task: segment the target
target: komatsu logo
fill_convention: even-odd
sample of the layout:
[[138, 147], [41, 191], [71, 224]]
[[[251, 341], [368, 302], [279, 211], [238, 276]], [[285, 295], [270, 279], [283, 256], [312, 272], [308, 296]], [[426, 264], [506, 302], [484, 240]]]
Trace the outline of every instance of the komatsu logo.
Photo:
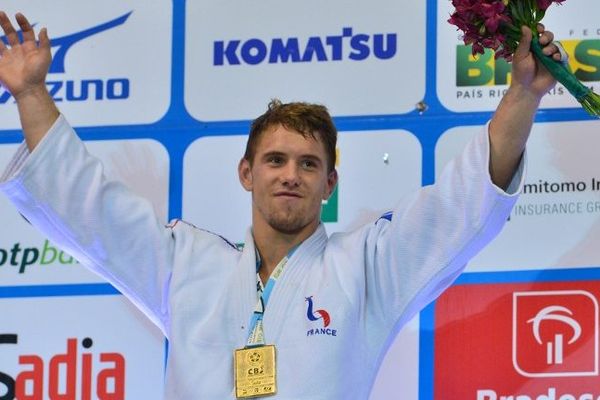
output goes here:
[[[130, 80], [123, 77], [113, 77], [108, 79], [98, 78], [71, 80], [61, 80], [49, 79], [46, 83], [49, 93], [56, 102], [66, 101], [75, 102], [89, 100], [121, 100], [129, 98], [130, 90]], [[132, 13], [132, 11], [119, 17], [88, 29], [50, 40], [54, 55], [49, 70], [49, 75], [66, 73], [65, 58], [69, 50], [76, 44], [95, 35], [124, 24]], [[13, 97], [6, 89], [0, 88], [0, 104], [5, 104]], [[0, 39], [8, 44], [7, 38], [3, 35]], [[22, 38], [22, 32], [18, 34]]]
[[277, 38], [266, 40], [255, 38], [244, 40], [240, 39], [224, 41], [215, 41], [213, 47], [213, 62], [214, 66], [237, 65], [256, 65], [266, 63], [270, 64], [339, 61], [347, 60], [360, 61], [370, 58], [385, 60], [393, 58], [397, 53], [397, 33], [375, 34], [355, 33], [352, 27], [344, 27], [341, 34], [322, 37], [312, 36], [306, 39], [297, 37]]

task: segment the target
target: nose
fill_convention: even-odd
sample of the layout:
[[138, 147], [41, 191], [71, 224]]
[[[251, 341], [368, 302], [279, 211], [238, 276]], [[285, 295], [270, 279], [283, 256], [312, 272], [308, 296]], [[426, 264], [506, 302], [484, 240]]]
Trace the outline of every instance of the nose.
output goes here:
[[281, 179], [283, 185], [287, 187], [298, 187], [301, 181], [299, 171], [299, 167], [294, 163], [291, 162], [286, 164], [284, 168], [282, 168]]

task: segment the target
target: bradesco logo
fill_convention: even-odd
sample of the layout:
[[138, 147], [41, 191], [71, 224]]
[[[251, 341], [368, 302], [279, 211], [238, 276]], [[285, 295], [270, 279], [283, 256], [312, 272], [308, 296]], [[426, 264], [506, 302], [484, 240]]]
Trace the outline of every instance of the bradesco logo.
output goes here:
[[[121, 76], [107, 79], [101, 78], [74, 80], [59, 80], [51, 79], [54, 74], [62, 74], [66, 72], [65, 65], [65, 57], [71, 48], [82, 41], [124, 24], [132, 13], [132, 11], [119, 17], [81, 31], [50, 40], [54, 55], [52, 63], [49, 69], [49, 79], [46, 84], [51, 95], [56, 102], [77, 102], [89, 100], [123, 100], [129, 98], [130, 92], [130, 80]], [[0, 88], [0, 104], [6, 104], [13, 96], [5, 89]], [[1, 40], [8, 44], [6, 37], [2, 35]]]
[[[461, 87], [495, 85], [508, 85], [511, 67], [504, 59], [494, 59], [494, 51], [487, 49], [483, 55], [471, 56], [471, 46], [459, 45], [456, 48], [456, 86]], [[588, 39], [586, 40], [564, 40], [560, 41], [569, 56], [569, 67], [577, 78], [583, 82], [600, 81], [600, 39]]]
[[28, 267], [35, 265], [43, 266], [53, 264], [70, 265], [78, 263], [73, 257], [59, 250], [55, 247], [46, 239], [41, 247], [24, 247], [18, 242], [7, 248], [0, 248], [0, 273], [3, 267], [7, 267], [14, 268], [17, 273], [22, 274], [26, 272]]
[[586, 290], [563, 291], [515, 292], [513, 296], [513, 364], [516, 371], [525, 377], [562, 377], [597, 376], [599, 372], [598, 365], [598, 339], [599, 335], [598, 322], [598, 303], [595, 297]]
[[[125, 392], [125, 373], [126, 363], [123, 355], [116, 352], [95, 353], [92, 348], [94, 344], [92, 338], [83, 338], [81, 341], [75, 338], [67, 338], [66, 343], [66, 351], [46, 358], [36, 354], [24, 354], [17, 357], [19, 372], [13, 377], [9, 373], [0, 371], [0, 400], [40, 400], [44, 399], [57, 400], [89, 400], [93, 399], [106, 400], [123, 400]], [[6, 346], [18, 346], [18, 334], [0, 334], [0, 354]], [[5, 356], [1, 356], [4, 367], [8, 361]], [[91, 396], [94, 388], [96, 396]]]
[[295, 37], [264, 39], [257, 38], [213, 41], [213, 66], [273, 64], [321, 62], [350, 60], [355, 61], [361, 61], [371, 58], [386, 60], [393, 58], [397, 53], [397, 33], [380, 33], [374, 34], [362, 33], [356, 33], [352, 27], [343, 27], [341, 35], [319, 36], [312, 36], [307, 38]]

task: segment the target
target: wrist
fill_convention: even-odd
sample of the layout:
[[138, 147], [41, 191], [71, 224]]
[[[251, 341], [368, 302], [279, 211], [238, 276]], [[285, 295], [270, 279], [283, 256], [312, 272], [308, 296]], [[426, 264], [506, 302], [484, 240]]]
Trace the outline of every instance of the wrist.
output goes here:
[[523, 106], [527, 106], [537, 108], [539, 105], [544, 94], [545, 93], [540, 94], [528, 87], [524, 85], [516, 83], [512, 83], [504, 96], [504, 100], [513, 103], [520, 104]]
[[51, 97], [50, 96], [45, 84], [45, 83], [38, 85], [32, 86], [18, 93], [13, 95], [13, 96], [18, 104], [27, 102], [45, 100]]

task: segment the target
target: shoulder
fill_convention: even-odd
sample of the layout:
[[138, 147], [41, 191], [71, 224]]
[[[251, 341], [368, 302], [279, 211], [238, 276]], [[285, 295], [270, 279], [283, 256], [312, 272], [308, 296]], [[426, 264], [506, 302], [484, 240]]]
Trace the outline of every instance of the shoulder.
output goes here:
[[180, 240], [185, 242], [188, 238], [193, 240], [194, 242], [199, 241], [207, 242], [207, 244], [219, 244], [228, 247], [233, 250], [240, 252], [242, 248], [221, 235], [206, 229], [200, 228], [189, 222], [179, 219], [173, 219], [165, 227], [171, 231], [171, 234], [174, 239]]

